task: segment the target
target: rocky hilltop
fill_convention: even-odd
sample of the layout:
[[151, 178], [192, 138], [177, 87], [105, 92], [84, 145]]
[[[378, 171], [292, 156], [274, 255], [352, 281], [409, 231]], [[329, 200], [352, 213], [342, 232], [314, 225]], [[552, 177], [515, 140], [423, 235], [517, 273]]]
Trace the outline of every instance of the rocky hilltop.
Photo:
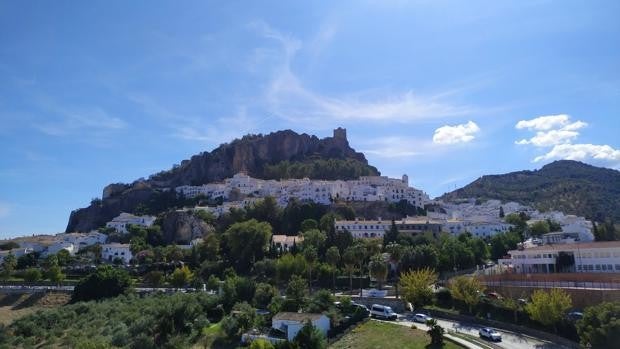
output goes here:
[[346, 137], [346, 130], [339, 128], [334, 131], [333, 137], [321, 138], [288, 130], [274, 132], [267, 135], [247, 135], [230, 143], [223, 144], [210, 152], [204, 152], [194, 156], [169, 170], [152, 175], [146, 180], [139, 180], [131, 184], [116, 183], [108, 185], [103, 191], [102, 199], [93, 201], [90, 206], [73, 211], [70, 216], [66, 231], [88, 231], [99, 228], [121, 212], [134, 212], [139, 205], [147, 203], [153, 204], [163, 211], [166, 207], [165, 203], [173, 199], [170, 189], [182, 185], [199, 185], [222, 180], [230, 177], [239, 172], [244, 172], [253, 177], [267, 179], [296, 178], [308, 177], [312, 179], [352, 179], [364, 175], [375, 175], [379, 174], [376, 168], [369, 165], [364, 155], [351, 148]]
[[529, 205], [543, 211], [552, 210], [559, 210], [567, 213], [580, 215], [598, 221], [602, 221], [606, 219], [620, 220], [620, 172], [612, 169], [596, 167], [581, 162], [568, 160], [561, 160], [545, 165], [541, 169], [533, 171], [521, 171], [498, 175], [489, 175], [481, 177], [464, 187], [443, 195], [441, 199], [449, 201], [466, 198], [497, 199], [504, 201], [514, 201]]

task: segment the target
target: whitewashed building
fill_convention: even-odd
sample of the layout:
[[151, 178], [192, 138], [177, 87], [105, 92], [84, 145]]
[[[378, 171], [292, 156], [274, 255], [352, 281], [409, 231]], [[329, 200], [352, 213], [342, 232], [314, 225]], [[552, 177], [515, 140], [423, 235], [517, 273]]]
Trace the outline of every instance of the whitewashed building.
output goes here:
[[78, 250], [78, 248], [73, 243], [64, 241], [56, 241], [48, 246], [46, 250], [42, 253], [42, 257], [46, 257], [47, 256], [56, 254], [62, 250], [66, 250], [72, 257]]
[[[392, 220], [367, 220], [360, 219], [356, 220], [335, 220], [335, 230], [338, 232], [349, 231], [354, 238], [383, 238], [385, 232], [390, 230], [392, 225]], [[442, 222], [430, 219], [426, 217], [407, 217], [400, 220], [395, 220], [394, 222], [399, 232], [409, 234], [418, 234], [428, 232], [435, 234], [441, 233]]]
[[330, 328], [330, 320], [325, 314], [306, 313], [286, 312], [281, 312], [272, 317], [272, 328], [285, 334], [287, 340], [292, 341], [307, 321], [311, 322], [313, 326], [326, 336]]
[[4, 258], [10, 254], [14, 254], [12, 255], [16, 258], [18, 258], [24, 255], [35, 252], [32, 249], [28, 248], [13, 248], [15, 249], [0, 251], [0, 265], [4, 260]]
[[507, 258], [499, 259], [497, 263], [512, 270], [516, 273], [546, 273], [557, 272], [561, 267], [563, 272], [615, 273], [620, 273], [620, 241], [609, 241], [605, 242], [595, 242], [546, 245], [509, 251]]
[[303, 241], [303, 236], [298, 236], [276, 235], [272, 235], [272, 244], [281, 251], [284, 252], [288, 251], [294, 246], [300, 247], [300, 245]]
[[112, 243], [110, 244], [106, 244], [102, 245], [101, 255], [102, 259], [108, 262], [114, 262], [115, 258], [120, 258], [124, 264], [128, 264], [133, 257], [129, 244]]
[[123, 212], [118, 216], [114, 218], [106, 224], [106, 227], [112, 228], [120, 233], [127, 234], [129, 225], [136, 225], [145, 227], [149, 227], [153, 224], [157, 217], [151, 216], [138, 216], [131, 214]]

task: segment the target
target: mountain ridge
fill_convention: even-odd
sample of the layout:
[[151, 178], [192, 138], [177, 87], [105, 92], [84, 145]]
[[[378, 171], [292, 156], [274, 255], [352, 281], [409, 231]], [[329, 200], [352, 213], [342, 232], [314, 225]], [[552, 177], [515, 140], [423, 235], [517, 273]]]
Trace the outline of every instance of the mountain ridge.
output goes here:
[[572, 160], [560, 160], [548, 164], [537, 170], [526, 170], [494, 175], [486, 175], [459, 189], [442, 195], [440, 199], [448, 201], [467, 198], [488, 199], [498, 199], [504, 201], [513, 201], [533, 206], [538, 209], [545, 211], [550, 210], [560, 210], [566, 213], [582, 215], [589, 219], [600, 221], [610, 218], [616, 221], [620, 220], [620, 171], [612, 169], [599, 167]]

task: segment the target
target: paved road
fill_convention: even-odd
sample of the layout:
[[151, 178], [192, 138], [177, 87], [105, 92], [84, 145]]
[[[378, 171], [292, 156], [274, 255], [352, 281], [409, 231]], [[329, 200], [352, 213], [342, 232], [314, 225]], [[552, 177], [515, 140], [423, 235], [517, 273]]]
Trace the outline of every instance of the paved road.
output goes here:
[[[565, 349], [566, 347], [546, 341], [523, 335], [518, 333], [510, 332], [498, 329], [502, 336], [502, 341], [497, 343], [489, 342], [482, 339], [479, 341], [493, 347], [511, 349], [530, 349], [534, 348], [539, 349]], [[479, 338], [478, 330], [484, 326], [474, 324], [442, 319], [437, 318], [437, 323], [445, 329], [474, 336]], [[425, 330], [429, 329], [426, 325], [419, 323], [415, 323], [405, 315], [404, 316], [400, 316], [396, 323], [406, 326], [410, 326], [414, 324], [419, 328]]]

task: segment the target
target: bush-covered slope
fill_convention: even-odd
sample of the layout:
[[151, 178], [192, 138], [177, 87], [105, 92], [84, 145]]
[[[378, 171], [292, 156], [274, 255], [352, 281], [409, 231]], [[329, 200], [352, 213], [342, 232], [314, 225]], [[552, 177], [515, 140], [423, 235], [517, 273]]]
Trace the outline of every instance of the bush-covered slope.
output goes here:
[[597, 167], [575, 161], [563, 160], [554, 162], [534, 171], [522, 171], [499, 175], [488, 175], [482, 177], [462, 188], [443, 195], [441, 199], [448, 200], [464, 198], [499, 199], [505, 201], [513, 201], [532, 205], [541, 210], [560, 210], [568, 213], [582, 215], [601, 222], [608, 217], [616, 221], [620, 221], [620, 172], [615, 170]]

